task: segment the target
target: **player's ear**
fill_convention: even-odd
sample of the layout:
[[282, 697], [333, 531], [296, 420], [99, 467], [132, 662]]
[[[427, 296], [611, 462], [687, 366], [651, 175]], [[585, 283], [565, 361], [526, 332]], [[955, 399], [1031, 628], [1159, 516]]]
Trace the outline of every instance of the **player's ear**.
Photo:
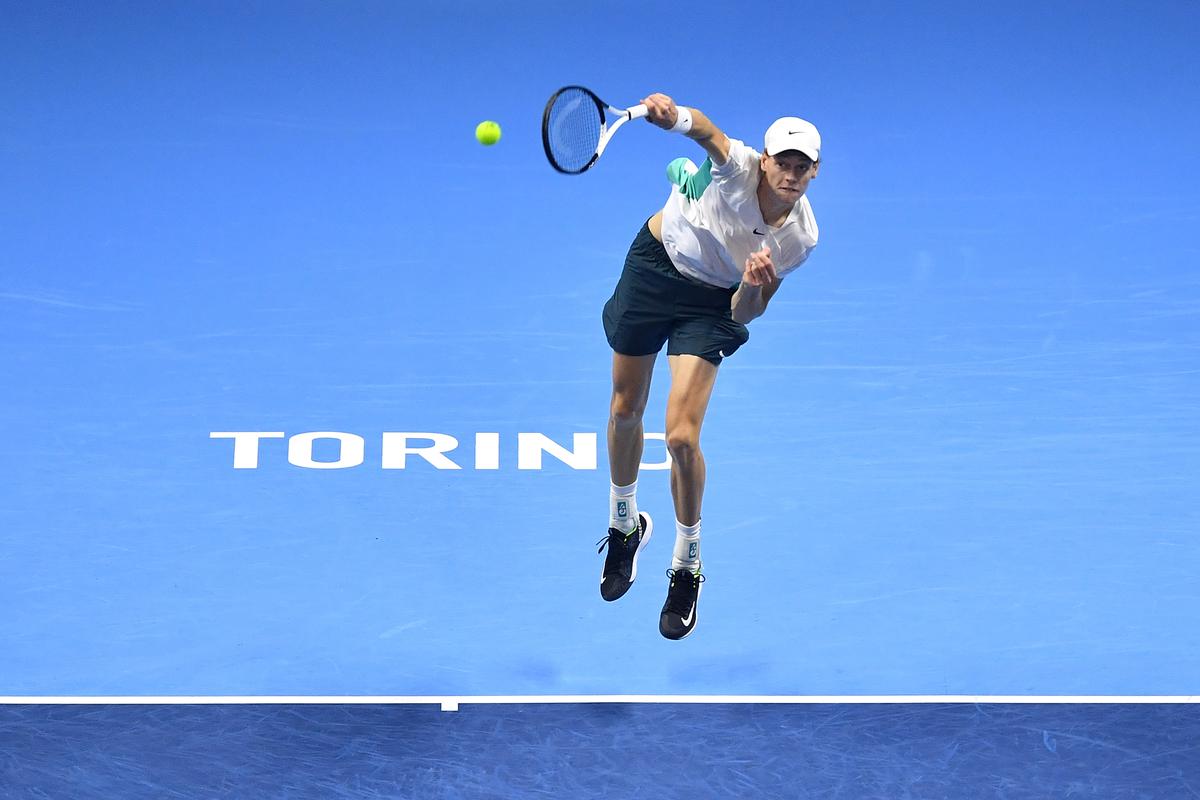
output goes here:
[[820, 170], [821, 163], [820, 159], [813, 164], [812, 169], [812, 173], [811, 177], [815, 178], [818, 174]]

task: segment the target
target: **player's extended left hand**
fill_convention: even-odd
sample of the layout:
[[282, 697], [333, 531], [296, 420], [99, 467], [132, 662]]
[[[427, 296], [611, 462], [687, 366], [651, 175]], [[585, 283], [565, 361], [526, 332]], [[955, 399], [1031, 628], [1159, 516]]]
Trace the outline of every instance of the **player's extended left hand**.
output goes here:
[[765, 247], [751, 254], [745, 263], [743, 275], [743, 282], [752, 286], [769, 286], [779, 281], [770, 253], [770, 248]]

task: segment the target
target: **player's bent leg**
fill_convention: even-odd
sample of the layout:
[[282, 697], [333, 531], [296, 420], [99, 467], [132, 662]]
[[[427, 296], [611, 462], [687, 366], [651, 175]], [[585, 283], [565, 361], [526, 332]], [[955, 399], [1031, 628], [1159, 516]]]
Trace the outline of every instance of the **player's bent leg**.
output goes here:
[[649, 515], [636, 509], [636, 482], [643, 449], [643, 429], [642, 424], [656, 355], [630, 356], [614, 353], [613, 364], [613, 388], [608, 429], [608, 437], [611, 479], [609, 528], [605, 537], [599, 541], [600, 551], [608, 548], [600, 582], [601, 596], [607, 601], [616, 600], [626, 593], [636, 578], [639, 555], [651, 538], [653, 527]]
[[611, 480], [616, 485], [627, 485], [636, 480], [644, 443], [642, 421], [648, 399], [654, 364], [657, 354], [642, 356], [629, 356], [613, 352], [612, 391], [608, 429], [608, 442]]

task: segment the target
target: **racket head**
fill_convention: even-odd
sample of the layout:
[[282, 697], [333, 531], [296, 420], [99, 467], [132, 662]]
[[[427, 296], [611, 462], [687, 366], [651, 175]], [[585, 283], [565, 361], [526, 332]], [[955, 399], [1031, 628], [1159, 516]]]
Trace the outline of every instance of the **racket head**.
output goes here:
[[606, 106], [595, 93], [582, 86], [572, 85], [557, 90], [548, 100], [543, 114], [542, 131], [543, 144], [547, 158], [553, 168], [564, 174], [579, 174], [590, 168], [598, 158], [598, 151], [606, 126], [605, 120]]

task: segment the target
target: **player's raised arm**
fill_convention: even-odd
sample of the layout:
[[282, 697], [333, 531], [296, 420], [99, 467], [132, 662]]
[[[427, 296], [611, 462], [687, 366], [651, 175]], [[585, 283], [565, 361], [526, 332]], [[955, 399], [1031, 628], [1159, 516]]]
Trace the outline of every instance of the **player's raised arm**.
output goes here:
[[698, 109], [676, 105], [672, 98], [660, 93], [654, 93], [642, 101], [649, 110], [646, 118], [653, 124], [664, 129], [683, 133], [703, 147], [714, 165], [721, 166], [728, 159], [730, 144], [728, 137], [718, 128]]

